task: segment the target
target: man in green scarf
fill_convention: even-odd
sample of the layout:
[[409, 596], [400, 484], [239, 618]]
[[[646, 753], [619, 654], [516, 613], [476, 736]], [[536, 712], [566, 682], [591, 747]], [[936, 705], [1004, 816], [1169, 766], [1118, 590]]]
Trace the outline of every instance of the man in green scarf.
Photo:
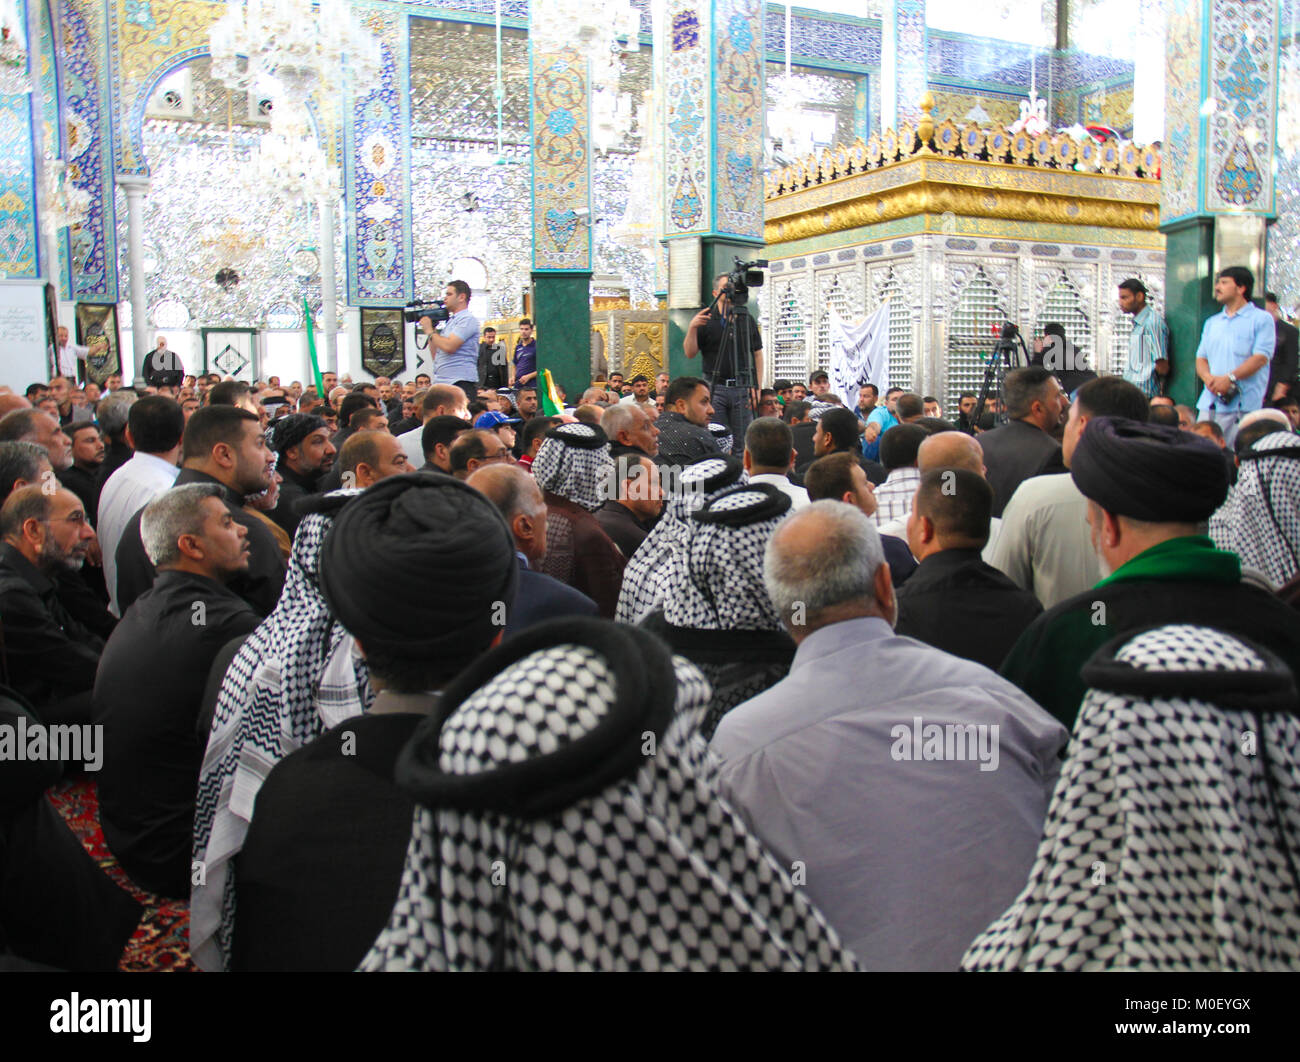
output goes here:
[[1088, 502], [1088, 522], [1103, 576], [1096, 586], [1058, 604], [1034, 621], [1011, 649], [1000, 672], [1068, 727], [1072, 728], [1086, 689], [1079, 671], [1094, 652], [1113, 637], [1168, 623], [1200, 624], [1245, 636], [1275, 651], [1292, 670], [1300, 675], [1300, 616], [1259, 585], [1244, 581], [1238, 555], [1217, 549], [1205, 532], [1205, 523], [1222, 502], [1228, 490], [1226, 467], [1218, 448], [1194, 433], [1117, 418], [1099, 417], [1089, 422], [1079, 440], [1069, 472]]

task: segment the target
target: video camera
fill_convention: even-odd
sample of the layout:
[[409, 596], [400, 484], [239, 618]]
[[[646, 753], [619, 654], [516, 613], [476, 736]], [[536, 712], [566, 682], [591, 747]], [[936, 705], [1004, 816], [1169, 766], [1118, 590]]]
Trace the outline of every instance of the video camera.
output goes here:
[[446, 308], [444, 300], [434, 299], [427, 302], [417, 299], [405, 305], [403, 309], [404, 320], [409, 323], [418, 323], [421, 318], [429, 317], [433, 325], [448, 321], [452, 313]]
[[728, 274], [723, 290], [734, 306], [741, 306], [747, 304], [749, 287], [761, 287], [764, 282], [764, 275], [762, 271], [768, 267], [769, 261], [761, 258], [744, 263], [737, 257], [733, 259], [735, 266], [734, 270]]

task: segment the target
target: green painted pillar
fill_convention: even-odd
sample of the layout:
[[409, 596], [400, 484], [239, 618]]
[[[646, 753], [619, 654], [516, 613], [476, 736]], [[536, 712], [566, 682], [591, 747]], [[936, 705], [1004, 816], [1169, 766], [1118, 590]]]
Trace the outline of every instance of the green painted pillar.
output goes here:
[[1275, 150], [1278, 71], [1278, 5], [1240, 0], [1171, 0], [1167, 22], [1166, 136], [1162, 162], [1161, 230], [1166, 236], [1166, 315], [1174, 363], [1170, 391], [1177, 402], [1193, 405], [1202, 390], [1195, 371], [1195, 358], [1204, 321], [1221, 308], [1213, 298], [1214, 277], [1220, 269], [1239, 264], [1254, 272], [1256, 302], [1263, 296], [1266, 224], [1276, 216], [1272, 161]]
[[533, 319], [537, 336], [539, 369], [549, 369], [557, 383], [563, 386], [571, 404], [575, 404], [590, 382], [591, 319], [590, 314], [590, 272], [566, 273], [552, 271], [533, 273]]
[[733, 256], [748, 260], [763, 255], [763, 149], [764, 116], [763, 7], [749, 0], [667, 0], [665, 15], [658, 23], [655, 50], [664, 92], [665, 198], [664, 234], [668, 243], [669, 371], [672, 376], [702, 373], [700, 358], [686, 359], [682, 353], [685, 330], [694, 314], [712, 298], [712, 276], [733, 269]]
[[548, 369], [573, 402], [586, 387], [591, 377], [591, 321], [589, 292], [592, 266], [589, 80], [588, 60], [574, 47], [536, 39], [530, 43], [530, 95], [532, 126], [533, 313], [537, 334], [539, 371]]

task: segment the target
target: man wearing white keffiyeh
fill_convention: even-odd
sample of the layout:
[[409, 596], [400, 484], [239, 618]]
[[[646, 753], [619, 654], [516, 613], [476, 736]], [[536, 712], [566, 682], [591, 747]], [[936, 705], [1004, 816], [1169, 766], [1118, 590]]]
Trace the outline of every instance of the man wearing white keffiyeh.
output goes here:
[[1245, 452], [1238, 455], [1239, 466], [1238, 479], [1227, 499], [1210, 519], [1210, 536], [1219, 548], [1236, 553], [1245, 567], [1263, 573], [1276, 588], [1288, 583], [1300, 570], [1300, 437], [1288, 432], [1279, 431], [1261, 437]]
[[397, 782], [423, 806], [417, 810], [399, 897], [387, 927], [362, 965], [362, 970], [853, 970], [857, 965], [828, 925], [710, 784], [715, 762], [695, 733], [709, 688], [695, 668], [645, 632], [590, 619], [568, 619], [532, 628], [476, 662], [444, 691], [440, 710], [422, 723], [397, 763]]
[[667, 598], [673, 569], [672, 559], [679, 545], [687, 540], [690, 515], [718, 493], [747, 480], [742, 463], [731, 457], [709, 455], [696, 460], [684, 468], [664, 509], [659, 521], [627, 563], [616, 615], [618, 622], [637, 623], [661, 607]]
[[538, 570], [570, 586], [596, 601], [601, 616], [614, 618], [625, 566], [624, 556], [592, 515], [607, 499], [617, 496], [613, 487], [614, 469], [607, 437], [600, 426], [568, 422], [548, 431], [531, 466], [547, 505], [547, 551]]
[[360, 490], [342, 490], [308, 501], [294, 543], [283, 592], [273, 613], [251, 634], [234, 659], [223, 682], [200, 775], [194, 833], [194, 859], [204, 874], [191, 893], [190, 950], [196, 964], [207, 971], [227, 968], [234, 913], [234, 876], [231, 861], [243, 845], [258, 789], [276, 762], [333, 726], [367, 709], [372, 699], [365, 664], [355, 650], [354, 641], [335, 620], [320, 592], [318, 579], [320, 548], [338, 510]]
[[787, 494], [768, 484], [743, 484], [717, 494], [690, 518], [683, 547], [670, 554], [668, 565], [670, 572], [663, 608], [642, 620], [640, 625], [663, 638], [673, 650], [698, 665], [714, 691], [702, 724], [702, 735], [708, 739], [725, 713], [737, 704], [762, 692], [787, 675], [796, 645], [782, 628], [780, 617], [763, 583], [763, 559], [768, 540], [792, 505]]
[[962, 961], [967, 970], [1300, 971], [1300, 753], [1300, 722], [1295, 678], [1282, 661], [1267, 650], [1223, 631], [1174, 624], [1119, 638], [1100, 649], [1083, 671], [1089, 687], [1051, 805], [1029, 883], [1008, 911], [975, 940]]

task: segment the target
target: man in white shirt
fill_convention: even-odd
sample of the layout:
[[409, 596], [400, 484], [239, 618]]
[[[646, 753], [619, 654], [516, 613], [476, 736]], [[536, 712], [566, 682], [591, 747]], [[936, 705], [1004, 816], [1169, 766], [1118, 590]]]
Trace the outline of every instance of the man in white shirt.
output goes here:
[[794, 464], [795, 456], [792, 433], [788, 425], [776, 417], [763, 417], [753, 421], [745, 432], [743, 462], [751, 483], [768, 483], [789, 496], [793, 510], [801, 509], [809, 504], [807, 490], [790, 482], [787, 474]]
[[78, 380], [79, 363], [84, 363], [88, 353], [88, 347], [72, 343], [68, 328], [64, 326], [59, 326], [56, 331], [56, 343], [54, 350], [58, 373], [72, 381]]
[[619, 399], [620, 404], [631, 404], [635, 403], [643, 407], [648, 405], [653, 406], [653, 400], [650, 395], [649, 388], [649, 378], [640, 374], [635, 376], [629, 382], [632, 388], [631, 392]]
[[1067, 732], [1061, 724], [988, 668], [892, 633], [898, 606], [878, 533], [855, 507], [822, 500], [786, 518], [765, 547], [764, 584], [798, 649], [787, 678], [723, 716], [710, 745], [721, 759], [717, 787], [782, 865], [800, 872], [810, 898], [866, 970], [954, 970], [971, 941], [1016, 898], [1033, 864]]
[[[1045, 610], [1095, 585], [1102, 577], [1087, 520], [1087, 502], [1068, 473], [1030, 477], [1019, 485], [1004, 510], [1001, 530], [985, 560], [1038, 598]], [[1067, 469], [1085, 425], [1096, 416], [1120, 417], [1141, 422], [1148, 420], [1148, 400], [1139, 387], [1119, 377], [1100, 377], [1084, 384], [1076, 394], [1062, 439], [1062, 458]]]
[[469, 426], [468, 397], [462, 389], [450, 384], [435, 384], [426, 391], [421, 408], [422, 423], [420, 427], [403, 433], [397, 437], [407, 455], [408, 461], [414, 469], [420, 468], [426, 461], [423, 445], [423, 427], [434, 417], [448, 415], [460, 418]]
[[921, 475], [916, 463], [920, 444], [929, 436], [925, 428], [912, 424], [900, 424], [888, 430], [881, 439], [880, 452], [881, 461], [888, 474], [885, 482], [876, 486], [875, 493], [878, 507], [876, 518], [877, 525], [881, 527], [899, 520], [904, 528]]
[[185, 421], [181, 405], [166, 396], [146, 396], [131, 405], [126, 428], [126, 440], [134, 450], [134, 455], [108, 478], [99, 499], [97, 530], [103, 555], [105, 581], [110, 597], [110, 609], [119, 616], [118, 595], [117, 546], [130, 519], [160, 493], [171, 488], [179, 472], [178, 464]]

